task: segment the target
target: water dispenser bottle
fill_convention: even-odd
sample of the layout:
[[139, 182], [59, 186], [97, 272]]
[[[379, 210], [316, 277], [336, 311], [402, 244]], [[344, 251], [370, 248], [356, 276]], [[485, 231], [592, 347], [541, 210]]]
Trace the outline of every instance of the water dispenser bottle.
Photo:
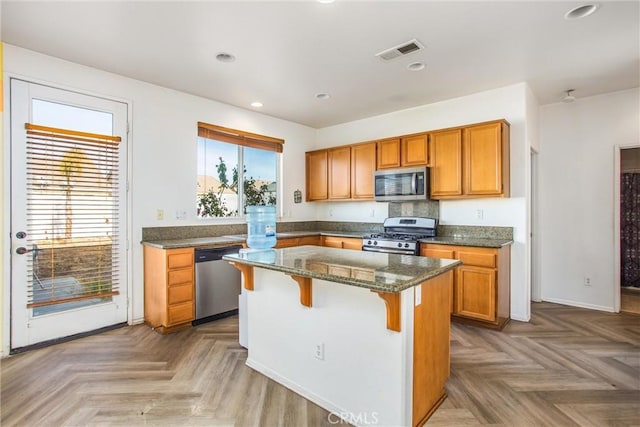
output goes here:
[[276, 206], [246, 206], [247, 230], [248, 228], [247, 244], [250, 248], [257, 249], [269, 249], [276, 245]]

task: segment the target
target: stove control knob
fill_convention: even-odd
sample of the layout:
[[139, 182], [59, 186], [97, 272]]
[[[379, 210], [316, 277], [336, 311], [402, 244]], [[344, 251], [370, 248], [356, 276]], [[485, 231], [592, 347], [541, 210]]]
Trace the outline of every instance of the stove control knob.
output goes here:
[[374, 245], [378, 245], [378, 241], [374, 241], [373, 243]]
[[368, 240], [367, 244], [370, 245], [372, 244], [372, 241], [370, 240]]
[[405, 243], [404, 246], [405, 248], [409, 248], [409, 244], [407, 243]]
[[398, 247], [401, 248], [402, 247], [402, 243], [398, 243]]

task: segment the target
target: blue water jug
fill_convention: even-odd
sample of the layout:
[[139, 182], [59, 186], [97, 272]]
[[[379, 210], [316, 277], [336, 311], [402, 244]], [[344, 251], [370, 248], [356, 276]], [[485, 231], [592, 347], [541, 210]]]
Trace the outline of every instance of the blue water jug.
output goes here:
[[250, 248], [257, 249], [266, 249], [271, 248], [276, 245], [276, 206], [246, 206], [247, 230], [247, 244]]

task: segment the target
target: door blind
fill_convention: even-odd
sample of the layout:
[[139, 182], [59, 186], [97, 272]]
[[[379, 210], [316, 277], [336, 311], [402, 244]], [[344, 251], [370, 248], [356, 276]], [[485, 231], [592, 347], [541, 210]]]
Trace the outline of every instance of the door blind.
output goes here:
[[97, 302], [108, 301], [110, 297], [119, 294], [118, 271], [119, 262], [118, 237], [119, 212], [118, 199], [120, 158], [119, 153], [120, 137], [39, 126], [26, 123], [27, 205], [27, 234], [26, 241], [30, 246], [27, 250], [27, 279], [28, 307], [37, 307], [93, 299]]

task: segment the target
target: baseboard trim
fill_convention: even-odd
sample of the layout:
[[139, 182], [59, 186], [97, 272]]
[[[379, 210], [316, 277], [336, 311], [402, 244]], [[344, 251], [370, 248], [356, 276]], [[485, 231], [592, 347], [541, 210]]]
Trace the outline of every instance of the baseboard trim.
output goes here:
[[552, 298], [544, 298], [543, 296], [542, 301], [545, 302], [549, 302], [564, 305], [582, 308], [595, 310], [607, 312], [615, 312], [615, 310], [611, 307], [584, 303], [568, 300]]

